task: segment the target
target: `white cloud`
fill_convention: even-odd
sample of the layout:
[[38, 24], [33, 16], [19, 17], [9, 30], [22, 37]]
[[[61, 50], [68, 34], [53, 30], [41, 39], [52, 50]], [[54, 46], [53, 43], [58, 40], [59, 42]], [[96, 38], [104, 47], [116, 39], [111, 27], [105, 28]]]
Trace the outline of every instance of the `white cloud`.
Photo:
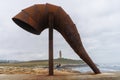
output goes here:
[[[10, 59], [12, 58], [10, 56], [14, 55], [13, 59], [16, 59], [21, 60], [21, 56], [22, 58], [23, 56], [22, 60], [39, 59], [47, 58], [48, 54], [48, 32], [46, 29], [41, 35], [37, 36], [29, 33], [25, 31], [16, 25], [11, 19], [14, 16], [18, 13], [23, 9], [34, 4], [43, 3], [50, 3], [55, 4], [61, 6], [69, 14], [76, 26], [81, 36], [82, 42], [90, 56], [97, 62], [103, 62], [105, 59], [107, 63], [108, 62], [112, 56], [113, 54], [115, 58], [115, 55], [119, 56], [120, 50], [119, 52], [120, 36], [119, 38], [120, 32], [120, 27], [119, 29], [120, 23], [119, 24], [120, 18], [120, 1], [118, 0], [90, 0], [92, 1], [86, 0], [78, 0], [74, 1], [64, 0], [63, 1], [59, 0], [40, 0], [42, 1], [36, 0], [31, 0], [27, 1], [23, 0], [18, 1], [16, 0], [10, 1], [6, 0], [2, 0], [0, 4], [0, 11], [1, 9], [0, 18], [0, 22], [1, 20], [0, 27], [0, 37], [1, 35], [0, 42], [0, 56], [4, 56], [2, 57], [4, 58], [0, 57], [0, 59]], [[58, 32], [54, 31], [55, 32], [54, 36], [54, 41], [55, 50], [54, 48], [55, 57], [58, 57], [58, 54], [59, 50], [62, 50], [64, 58], [65, 57], [72, 58], [79, 59], [79, 58], [70, 47], [68, 44]], [[26, 54], [26, 52], [28, 52], [31, 54]], [[116, 56], [117, 59], [114, 59], [120, 61]], [[109, 59], [107, 60], [106, 55]], [[17, 54], [19, 52], [22, 54]], [[101, 58], [104, 58], [102, 61]]]

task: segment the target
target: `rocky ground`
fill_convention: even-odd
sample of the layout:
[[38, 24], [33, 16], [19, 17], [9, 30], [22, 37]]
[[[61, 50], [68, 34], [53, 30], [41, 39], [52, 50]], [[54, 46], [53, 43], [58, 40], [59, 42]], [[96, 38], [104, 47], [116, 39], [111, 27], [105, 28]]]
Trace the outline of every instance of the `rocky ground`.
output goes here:
[[[34, 67], [35, 68], [29, 67], [9, 67], [5, 66], [7, 67], [3, 66], [5, 67], [0, 67], [0, 74], [31, 74], [40, 75], [45, 74], [43, 75], [48, 75], [48, 68], [44, 68]], [[61, 70], [54, 69], [54, 73], [57, 74], [62, 74], [64, 71], [64, 74], [69, 74], [76, 73], [77, 74], [81, 72], [70, 70], [72, 69], [59, 69]]]
[[63, 69], [59, 70], [55, 69], [54, 72], [54, 76], [49, 76], [48, 73], [48, 69], [46, 68], [40, 68], [36, 67], [32, 68], [33, 67], [9, 67], [5, 66], [7, 67], [0, 67], [0, 80], [120, 80], [120, 72], [108, 73], [97, 74], [91, 73], [82, 73], [75, 71], [70, 70], [66, 69], [68, 70]]

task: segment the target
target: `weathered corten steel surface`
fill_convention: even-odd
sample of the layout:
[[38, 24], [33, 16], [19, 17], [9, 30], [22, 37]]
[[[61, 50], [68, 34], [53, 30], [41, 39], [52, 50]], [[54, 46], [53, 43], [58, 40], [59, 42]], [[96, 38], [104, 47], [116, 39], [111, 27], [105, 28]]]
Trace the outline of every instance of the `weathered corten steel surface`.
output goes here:
[[53, 28], [59, 32], [61, 33], [61, 34], [69, 44], [72, 48], [78, 55], [78, 56], [86, 62], [92, 69], [95, 73], [100, 73], [99, 69], [96, 66], [90, 58], [86, 51], [85, 50], [83, 46], [81, 41], [80, 36], [75, 25], [67, 13], [60, 7], [55, 5], [49, 4], [36, 4], [36, 5], [29, 7], [23, 10], [17, 15], [13, 18], [13, 21], [18, 25], [24, 29], [32, 33], [39, 35], [44, 29], [49, 28], [48, 19], [49, 14], [51, 14], [52, 13], [54, 17], [54, 21], [53, 26], [54, 26]]

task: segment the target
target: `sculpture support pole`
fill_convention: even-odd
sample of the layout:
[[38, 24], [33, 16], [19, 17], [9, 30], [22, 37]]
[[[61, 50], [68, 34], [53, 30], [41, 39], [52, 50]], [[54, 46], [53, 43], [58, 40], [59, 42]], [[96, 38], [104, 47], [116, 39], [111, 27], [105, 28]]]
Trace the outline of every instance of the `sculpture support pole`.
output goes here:
[[50, 76], [54, 75], [53, 64], [53, 15], [51, 13], [49, 16], [49, 74]]

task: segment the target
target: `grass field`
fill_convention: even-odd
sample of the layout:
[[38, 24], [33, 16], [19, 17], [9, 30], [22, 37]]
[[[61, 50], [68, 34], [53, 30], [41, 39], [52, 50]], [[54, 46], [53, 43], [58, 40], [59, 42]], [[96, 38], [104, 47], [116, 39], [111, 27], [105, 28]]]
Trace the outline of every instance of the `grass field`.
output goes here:
[[[39, 66], [44, 67], [48, 67], [48, 60], [35, 60], [33, 61], [28, 61], [22, 62], [8, 63], [0, 63], [0, 66], [8, 66], [21, 67], [32, 67]], [[57, 58], [59, 59], [54, 59], [54, 65], [59, 64], [63, 65], [76, 64], [83, 64], [85, 63], [81, 60], [75, 60], [63, 58]]]

